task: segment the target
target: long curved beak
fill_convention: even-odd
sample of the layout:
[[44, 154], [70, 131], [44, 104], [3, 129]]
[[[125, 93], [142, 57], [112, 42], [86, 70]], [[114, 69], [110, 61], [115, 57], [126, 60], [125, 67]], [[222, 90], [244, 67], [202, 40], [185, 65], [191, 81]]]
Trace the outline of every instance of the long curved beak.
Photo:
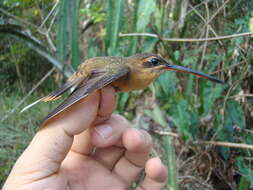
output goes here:
[[219, 83], [221, 84], [225, 84], [225, 82], [219, 79], [209, 75], [196, 71], [193, 70], [188, 68], [176, 65], [174, 65], [166, 64], [164, 68], [164, 69], [169, 70], [174, 70], [178, 72], [182, 72], [189, 73], [202, 78], [205, 78], [213, 82]]

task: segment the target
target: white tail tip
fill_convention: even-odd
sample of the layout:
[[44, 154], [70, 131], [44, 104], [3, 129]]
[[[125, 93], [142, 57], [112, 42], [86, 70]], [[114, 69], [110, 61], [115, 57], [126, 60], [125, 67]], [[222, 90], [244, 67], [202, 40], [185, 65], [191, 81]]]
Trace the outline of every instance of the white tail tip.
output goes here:
[[40, 99], [36, 101], [31, 104], [30, 104], [22, 109], [20, 112], [21, 113], [22, 113], [30, 108], [41, 101], [43, 99]]

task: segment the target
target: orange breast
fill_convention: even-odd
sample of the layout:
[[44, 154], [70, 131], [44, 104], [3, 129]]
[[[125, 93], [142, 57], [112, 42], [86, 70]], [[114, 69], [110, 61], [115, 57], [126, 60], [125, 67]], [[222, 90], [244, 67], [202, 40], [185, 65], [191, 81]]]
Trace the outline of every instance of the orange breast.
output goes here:
[[125, 76], [115, 81], [111, 84], [113, 86], [120, 91], [125, 92], [133, 90], [138, 90], [146, 88], [153, 80], [159, 76], [157, 73], [153, 72], [144, 72], [139, 71], [135, 72], [131, 72]]

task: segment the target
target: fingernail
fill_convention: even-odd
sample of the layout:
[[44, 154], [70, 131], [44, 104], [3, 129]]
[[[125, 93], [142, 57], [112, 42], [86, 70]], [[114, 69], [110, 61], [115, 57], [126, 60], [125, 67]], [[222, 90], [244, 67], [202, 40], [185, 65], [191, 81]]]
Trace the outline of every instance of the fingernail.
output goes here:
[[162, 164], [162, 162], [160, 158], [159, 157], [155, 157], [152, 159], [157, 160], [158, 163], [159, 161], [159, 164]]
[[145, 142], [146, 145], [147, 141], [145, 134], [139, 130], [135, 128], [132, 129], [135, 129], [139, 136], [142, 140], [144, 142]]
[[112, 135], [112, 127], [109, 125], [101, 125], [96, 127], [95, 128], [96, 132], [103, 138], [105, 139], [108, 138]]

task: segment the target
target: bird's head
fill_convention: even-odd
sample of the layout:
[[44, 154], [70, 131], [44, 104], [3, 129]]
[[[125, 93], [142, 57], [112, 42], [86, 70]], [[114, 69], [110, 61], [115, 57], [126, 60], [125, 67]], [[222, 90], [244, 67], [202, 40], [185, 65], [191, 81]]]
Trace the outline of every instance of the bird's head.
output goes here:
[[176, 65], [171, 64], [171, 63], [163, 58], [159, 55], [150, 53], [143, 53], [141, 54], [137, 54], [133, 56], [129, 57], [131, 63], [132, 62], [137, 68], [138, 69], [139, 68], [143, 71], [141, 72], [152, 73], [156, 72], [158, 76], [159, 75], [165, 71], [172, 70], [179, 72], [182, 72], [189, 73], [202, 78], [205, 78], [213, 82], [220, 83], [224, 84], [223, 83], [225, 82], [221, 80], [209, 75], [196, 71], [193, 70], [182, 66]]

